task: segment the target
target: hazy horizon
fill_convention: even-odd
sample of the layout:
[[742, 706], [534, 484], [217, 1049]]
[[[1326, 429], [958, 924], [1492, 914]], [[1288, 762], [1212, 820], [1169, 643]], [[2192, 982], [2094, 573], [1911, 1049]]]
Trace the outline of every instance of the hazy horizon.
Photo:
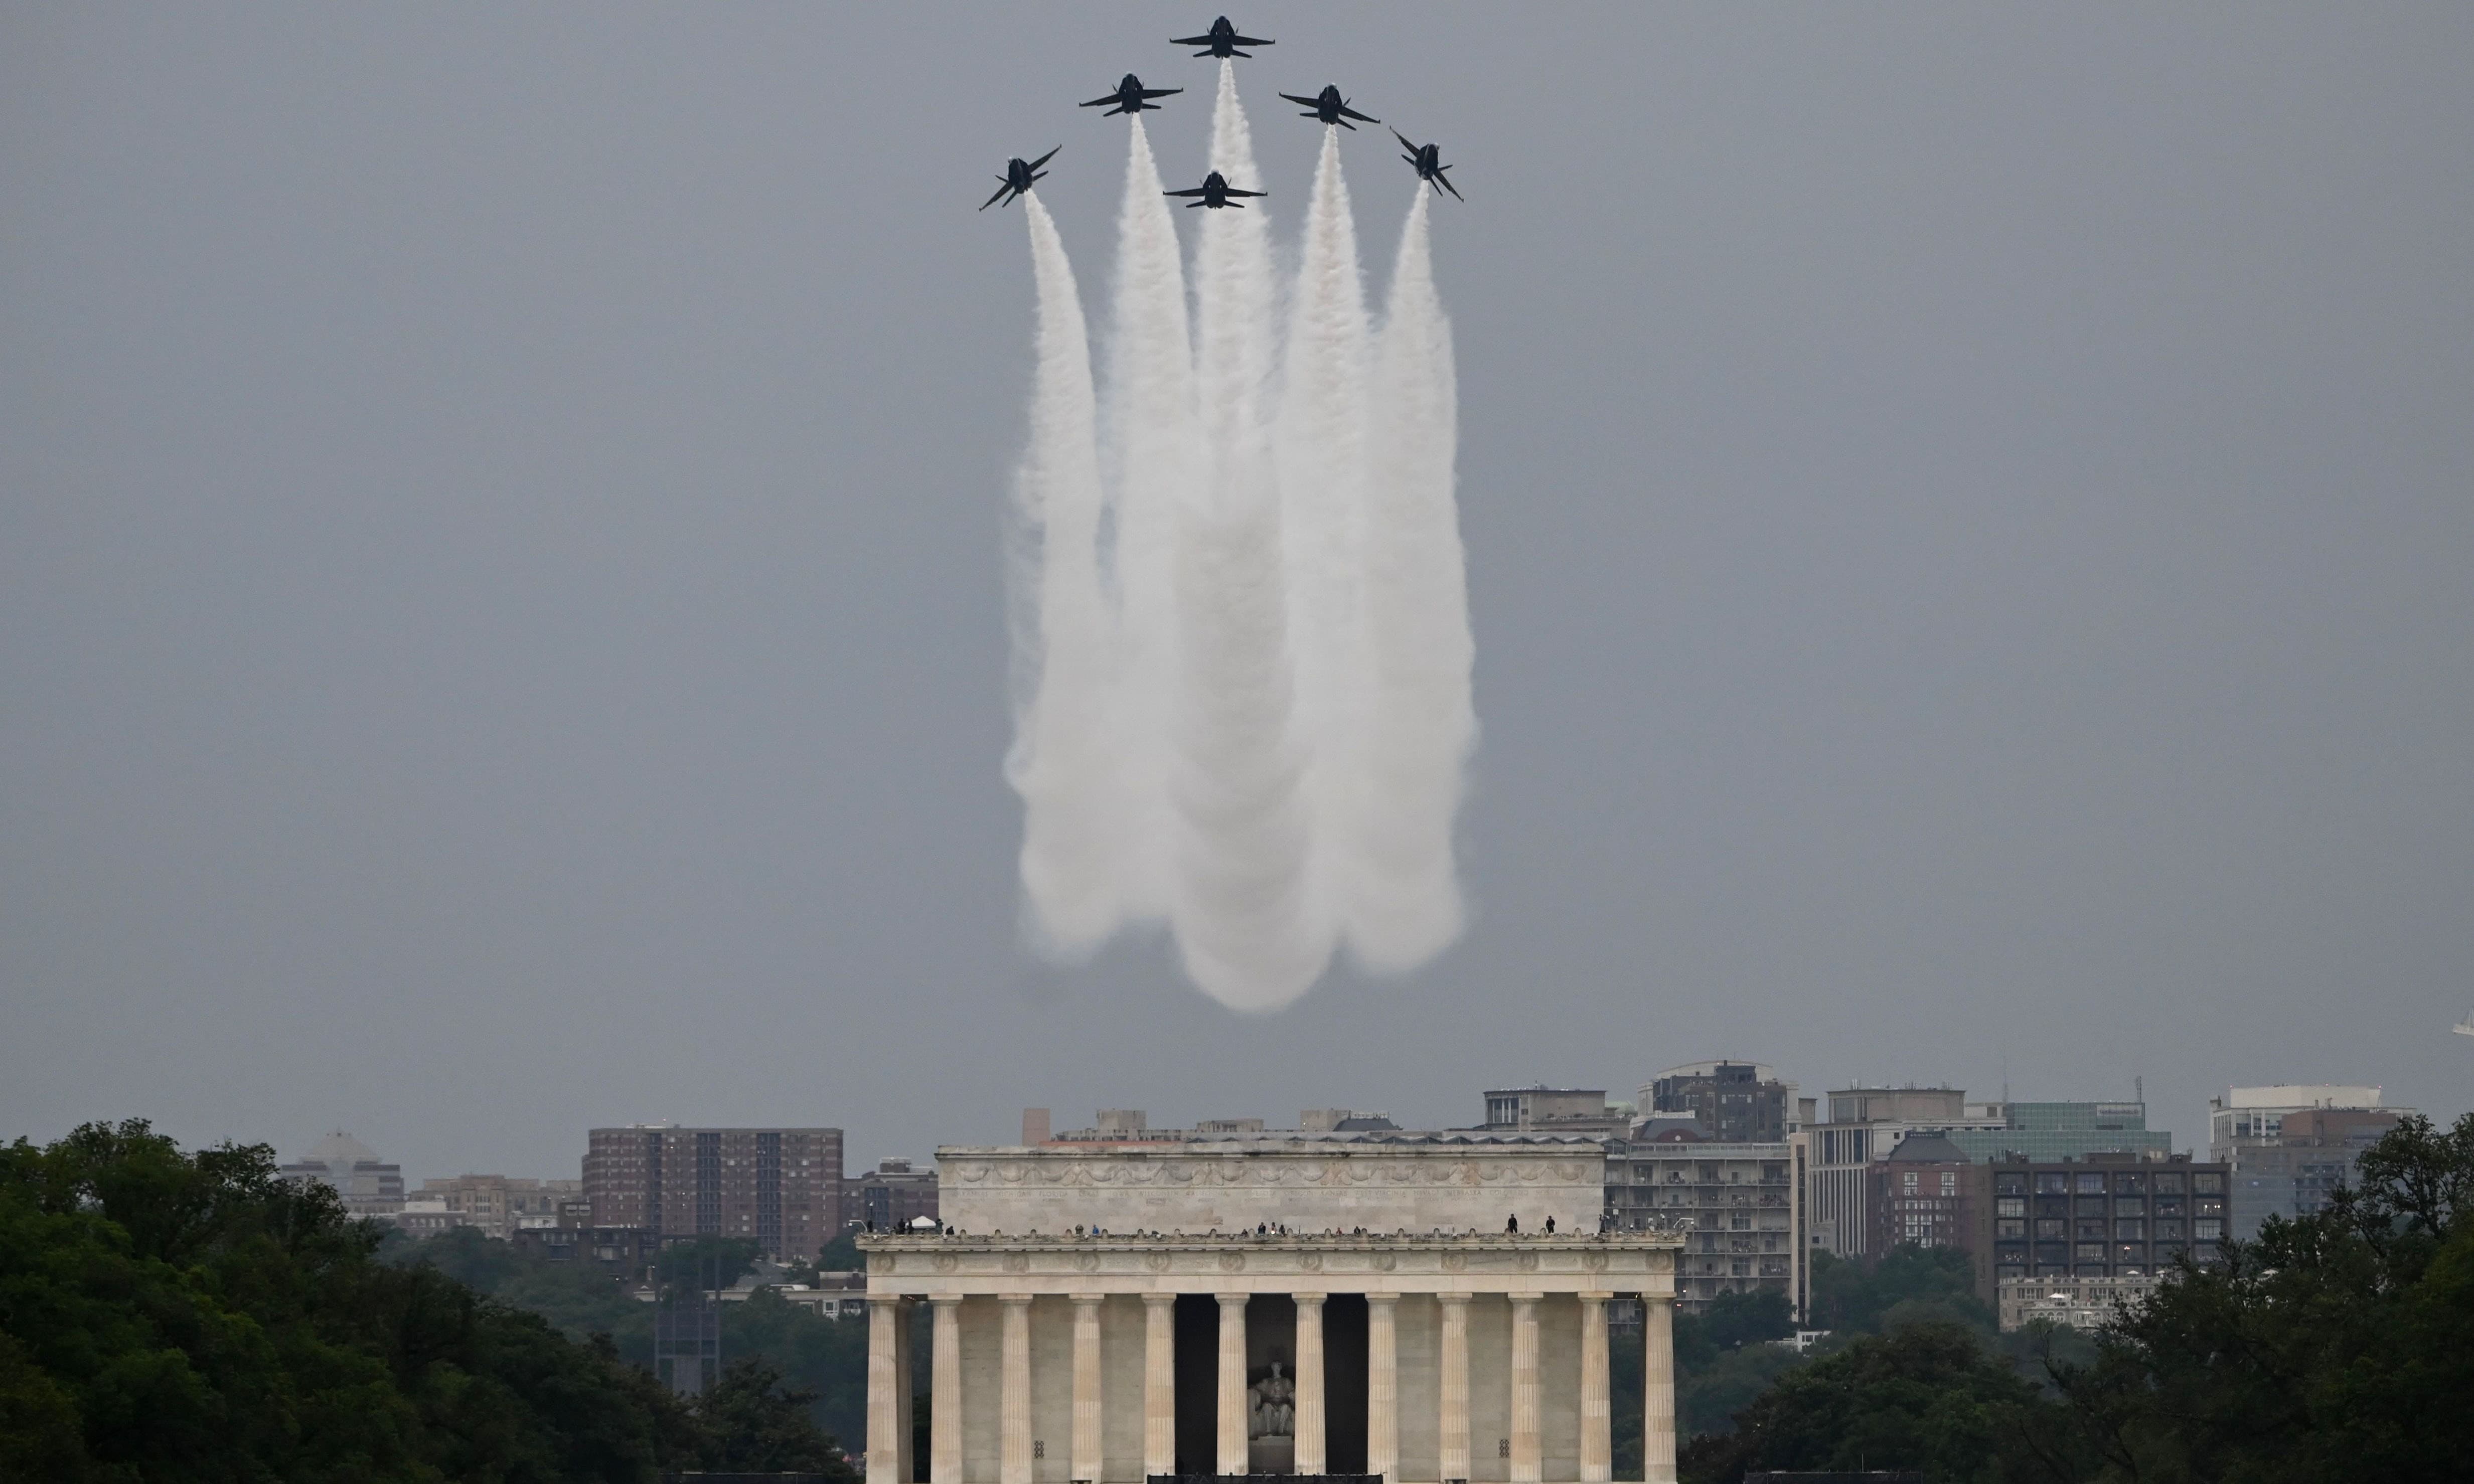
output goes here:
[[[269, 1140], [288, 1158], [338, 1126], [420, 1177], [571, 1175], [594, 1125], [838, 1125], [848, 1166], [1015, 1136], [1021, 1107], [1145, 1107], [1155, 1123], [1361, 1106], [1415, 1126], [1474, 1123], [1488, 1085], [1637, 1086], [1665, 1066], [1723, 1056], [1770, 1062], [1809, 1095], [1860, 1081], [1956, 1083], [1978, 1099], [2127, 1099], [2144, 1077], [2152, 1124], [2203, 1150], [2205, 1099], [2231, 1083], [2365, 1083], [2441, 1118], [2474, 1106], [2474, 15], [2462, 7], [1702, 9], [1427, 7], [1400, 13], [1266, 2], [1231, 18], [1278, 43], [1237, 66], [1287, 273], [1322, 135], [1273, 96], [1337, 83], [1357, 107], [1442, 149], [1467, 200], [1433, 203], [1434, 271], [1452, 320], [1479, 738], [1455, 844], [1469, 914], [1460, 942], [1409, 977], [1336, 973], [1278, 1014], [1234, 1014], [1188, 986], [1156, 936], [1059, 969], [1022, 946], [1000, 517], [1026, 437], [1034, 293], [1022, 209], [976, 211], [1007, 158], [1064, 146], [1042, 185], [1089, 306], [1107, 303], [1126, 128], [1077, 106], [1129, 71], [1182, 92], [1147, 122], [1172, 185], [1201, 177], [1214, 68], [1166, 44], [1210, 16], [1118, 3], [1008, 19], [977, 9], [18, 10], [0, 22], [0, 1139], [139, 1115], [185, 1141]], [[1341, 138], [1375, 303], [1416, 182], [1385, 127]]]

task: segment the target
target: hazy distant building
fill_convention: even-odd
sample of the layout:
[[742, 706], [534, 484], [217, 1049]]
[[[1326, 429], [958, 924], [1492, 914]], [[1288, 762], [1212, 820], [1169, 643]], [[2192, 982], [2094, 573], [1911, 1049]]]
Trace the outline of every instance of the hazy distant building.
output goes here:
[[1771, 1067], [1758, 1063], [1717, 1060], [1692, 1063], [1669, 1069], [1639, 1089], [1638, 1112], [1643, 1118], [1653, 1114], [1696, 1114], [1710, 1138], [1728, 1143], [1783, 1142], [1800, 1119], [1796, 1084], [1779, 1080]]
[[2004, 1120], [1966, 1102], [1963, 1089], [1944, 1087], [1851, 1087], [1828, 1092], [1824, 1119], [1806, 1128], [1799, 1137], [1807, 1152], [1805, 1207], [1812, 1244], [1839, 1257], [1862, 1257], [1872, 1251], [1875, 1239], [1871, 1171], [1912, 1132], [1951, 1135], [1963, 1131], [2001, 1130]]
[[1485, 1121], [1477, 1129], [1483, 1131], [1569, 1135], [1623, 1136], [1628, 1131], [1626, 1114], [1610, 1107], [1604, 1089], [1554, 1088], [1541, 1085], [1519, 1088], [1492, 1089], [1485, 1091]]
[[2028, 1159], [2050, 1161], [2106, 1154], [2162, 1156], [2171, 1152], [2171, 1132], [2147, 1129], [2145, 1102], [1999, 1102], [1976, 1106], [1984, 1118], [2000, 1120], [2000, 1128], [1953, 1129], [1946, 1135], [1972, 1159], [1980, 1161], [2023, 1156]]
[[652, 1124], [591, 1130], [583, 1183], [596, 1228], [643, 1228], [667, 1237], [710, 1235], [750, 1238], [768, 1257], [812, 1258], [842, 1229], [842, 1131], [837, 1129], [702, 1129]]
[[2148, 1278], [2171, 1267], [2180, 1254], [2204, 1263], [2217, 1261], [2228, 1233], [2228, 1170], [2221, 1162], [2195, 1162], [2187, 1156], [2142, 1157], [2114, 1154], [2062, 1161], [2001, 1160], [1973, 1167], [1980, 1194], [1972, 1212], [1977, 1229], [1968, 1243], [1977, 1261], [1978, 1293], [1988, 1303], [1998, 1302], [2000, 1284], [2022, 1278]]
[[2211, 1157], [2226, 1164], [2230, 1172], [2232, 1235], [2241, 1240], [2254, 1239], [2268, 1215], [2291, 1218], [2319, 1211], [2338, 1185], [2353, 1183], [2360, 1154], [2390, 1131], [2408, 1110], [2381, 1107], [2381, 1087], [2339, 1084], [2287, 1084], [2230, 1088], [2211, 1101]]
[[2171, 1153], [2171, 1134], [2147, 1128], [2145, 1102], [1967, 1102], [1961, 1088], [1845, 1088], [1828, 1094], [1829, 1118], [1807, 1130], [1810, 1218], [1815, 1241], [1837, 1256], [1878, 1256], [1880, 1234], [1889, 1229], [1873, 1202], [1880, 1185], [1861, 1173], [1891, 1155], [1909, 1135], [1933, 1133], [1972, 1163], [2022, 1158], [2046, 1162], [2115, 1156], [2161, 1159]]
[[389, 1217], [401, 1210], [406, 1196], [400, 1165], [382, 1161], [376, 1153], [339, 1129], [293, 1161], [280, 1167], [282, 1177], [297, 1181], [316, 1180], [336, 1190], [348, 1211], [355, 1216]]
[[844, 1222], [881, 1232], [907, 1229], [917, 1218], [936, 1219], [938, 1212], [937, 1178], [934, 1169], [914, 1170], [910, 1159], [887, 1157], [875, 1170], [844, 1180], [841, 1209]]
[[1793, 1151], [1787, 1141], [1732, 1142], [1698, 1138], [1689, 1119], [1669, 1115], [1642, 1120], [1637, 1127], [1655, 1131], [1649, 1139], [1605, 1141], [1607, 1217], [1617, 1229], [1632, 1231], [1663, 1229], [1682, 1233], [1685, 1245], [1677, 1261], [1676, 1299], [1684, 1312], [1698, 1312], [1722, 1293], [1774, 1291], [1786, 1297], [1792, 1310], [1801, 1316], [1805, 1296], [1805, 1237], [1800, 1185], [1794, 1177]]
[[579, 1196], [583, 1182], [572, 1180], [544, 1180], [485, 1174], [467, 1174], [446, 1179], [424, 1180], [417, 1199], [443, 1203], [444, 1208], [463, 1216], [458, 1225], [473, 1226], [489, 1237], [503, 1239], [523, 1227], [556, 1227], [560, 1202]]
[[1871, 1230], [1866, 1250], [1877, 1256], [1902, 1245], [1967, 1250], [1975, 1233], [1974, 1203], [1981, 1197], [1970, 1178], [1975, 1162], [1946, 1136], [1932, 1131], [1908, 1134], [1869, 1171]]

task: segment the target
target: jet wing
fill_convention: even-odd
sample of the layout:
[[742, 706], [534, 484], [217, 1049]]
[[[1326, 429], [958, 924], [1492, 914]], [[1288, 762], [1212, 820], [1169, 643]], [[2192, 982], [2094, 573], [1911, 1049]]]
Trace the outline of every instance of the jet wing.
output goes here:
[[1445, 172], [1449, 167], [1439, 167], [1434, 178], [1444, 189], [1448, 191], [1458, 200], [1464, 201], [1466, 199], [1448, 180]]
[[1281, 93], [1277, 95], [1288, 101], [1312, 109], [1320, 108], [1320, 98]]
[[997, 205], [1001, 199], [1007, 197], [1011, 190], [1011, 185], [1009, 180], [978, 209], [982, 211], [990, 206]]
[[1207, 191], [1203, 186], [1184, 189], [1163, 191], [1164, 196], [1176, 197], [1201, 197], [1206, 195]]
[[1380, 123], [1380, 120], [1354, 109], [1344, 104], [1339, 111], [1346, 116], [1370, 123]]
[[1154, 88], [1141, 90], [1141, 96], [1147, 99], [1170, 95], [1181, 92], [1183, 88]]
[[1276, 43], [1269, 38], [1256, 38], [1244, 36], [1233, 36], [1227, 38], [1230, 44], [1238, 46], [1265, 46]]
[[1036, 171], [1061, 150], [1061, 145], [1029, 162], [1030, 169]]
[[1114, 105], [1119, 102], [1119, 94], [1112, 93], [1103, 97], [1085, 102], [1079, 105], [1080, 107], [1101, 107]]
[[1216, 38], [1208, 34], [1181, 38], [1171, 38], [1172, 45], [1200, 45], [1206, 46], [1214, 44]]
[[1232, 197], [1247, 197], [1250, 198], [1266, 196], [1270, 193], [1264, 191], [1245, 190], [1232, 187], [1228, 187], [1224, 190], [1225, 195]]

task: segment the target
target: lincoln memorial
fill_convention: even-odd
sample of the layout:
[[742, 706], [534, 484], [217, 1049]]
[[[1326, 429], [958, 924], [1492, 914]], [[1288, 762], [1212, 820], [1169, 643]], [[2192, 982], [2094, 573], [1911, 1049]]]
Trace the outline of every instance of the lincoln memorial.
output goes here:
[[943, 1231], [865, 1236], [870, 1321], [867, 1484], [913, 1480], [911, 1331], [915, 1304], [929, 1305], [932, 1388], [928, 1477], [935, 1484], [1131, 1484], [1148, 1476], [1272, 1473], [1373, 1475], [1391, 1481], [1523, 1484], [1612, 1480], [1609, 1302], [1641, 1300], [1646, 1346], [1643, 1455], [1652, 1484], [1675, 1478], [1671, 1309], [1679, 1237], [1660, 1232], [1601, 1233], [1603, 1155], [1585, 1138], [1333, 1134], [939, 1150]]

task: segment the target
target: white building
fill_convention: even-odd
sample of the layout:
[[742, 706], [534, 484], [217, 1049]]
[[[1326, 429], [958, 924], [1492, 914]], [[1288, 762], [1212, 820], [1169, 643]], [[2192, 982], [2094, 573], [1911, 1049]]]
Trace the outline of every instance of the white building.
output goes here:
[[1130, 1484], [1150, 1476], [1299, 1472], [1529, 1484], [1612, 1478], [1609, 1302], [1637, 1297], [1647, 1305], [1644, 1455], [1650, 1480], [1675, 1478], [1671, 1330], [1676, 1236], [1599, 1230], [1605, 1157], [1593, 1140], [1514, 1136], [1298, 1134], [1100, 1145], [944, 1149], [938, 1154], [944, 1233], [866, 1236], [871, 1349], [867, 1474], [871, 1484], [910, 1478], [910, 1310], [923, 1301], [933, 1312], [930, 1477], [937, 1484]]

